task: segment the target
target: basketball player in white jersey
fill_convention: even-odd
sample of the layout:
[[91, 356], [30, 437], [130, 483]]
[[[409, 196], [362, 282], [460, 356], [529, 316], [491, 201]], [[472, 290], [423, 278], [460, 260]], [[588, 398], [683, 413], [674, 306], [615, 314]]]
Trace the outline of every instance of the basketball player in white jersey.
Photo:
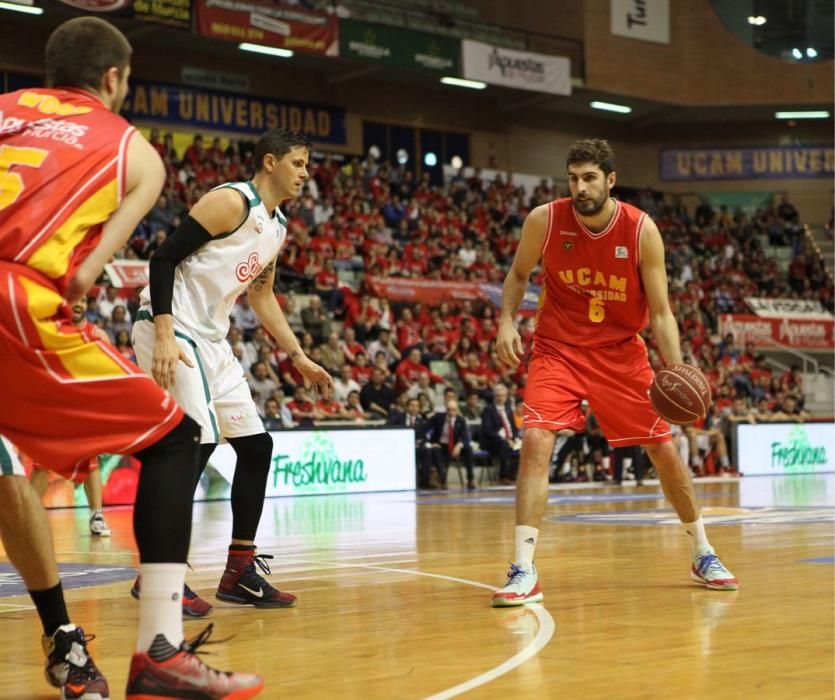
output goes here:
[[[132, 335], [139, 365], [173, 395], [183, 409], [200, 423], [202, 428], [200, 474], [221, 437], [236, 451], [237, 461], [231, 492], [233, 523], [227, 565], [215, 597], [227, 602], [273, 608], [293, 606], [296, 599], [294, 595], [274, 589], [255, 568], [269, 575], [268, 555], [257, 555], [254, 542], [263, 506], [272, 453], [272, 441], [259, 416], [242, 368], [226, 339], [230, 314], [240, 293], [247, 292], [249, 302], [265, 329], [277, 340], [307, 382], [319, 389], [332, 385], [330, 374], [305, 356], [272, 291], [278, 256], [287, 234], [286, 220], [278, 205], [299, 195], [308, 176], [307, 166], [311, 144], [305, 136], [284, 130], [273, 130], [264, 134], [255, 146], [255, 174], [251, 181], [224, 184], [201, 197], [179, 228], [167, 238], [150, 260], [150, 285], [141, 292], [141, 305]], [[196, 602], [184, 595], [184, 614], [206, 615], [211, 608], [203, 601]], [[138, 581], [132, 592], [138, 597]]]

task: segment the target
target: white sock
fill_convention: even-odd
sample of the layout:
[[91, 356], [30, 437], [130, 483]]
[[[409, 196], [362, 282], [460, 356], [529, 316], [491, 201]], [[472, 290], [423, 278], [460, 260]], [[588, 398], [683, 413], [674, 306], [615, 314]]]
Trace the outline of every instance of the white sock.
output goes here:
[[703, 521], [701, 515], [695, 522], [689, 523], [682, 523], [684, 530], [690, 538], [691, 548], [694, 556], [698, 556], [715, 552], [707, 539]]
[[140, 564], [141, 585], [140, 590], [138, 639], [136, 648], [137, 652], [145, 652], [150, 648], [157, 634], [162, 634], [175, 647], [179, 647], [184, 638], [182, 618], [182, 598], [186, 567], [185, 563]]
[[517, 525], [515, 529], [515, 551], [516, 553], [514, 563], [522, 563], [532, 565], [539, 531], [538, 528], [522, 525]]

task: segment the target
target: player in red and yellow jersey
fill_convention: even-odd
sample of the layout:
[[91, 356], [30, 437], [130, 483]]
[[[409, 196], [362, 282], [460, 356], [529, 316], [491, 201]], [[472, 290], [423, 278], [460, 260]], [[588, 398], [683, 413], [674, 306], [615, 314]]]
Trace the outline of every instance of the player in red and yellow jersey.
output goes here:
[[690, 475], [672, 444], [670, 426], [653, 411], [647, 395], [653, 377], [645, 346], [638, 334], [649, 323], [667, 365], [682, 363], [677, 324], [669, 306], [663, 243], [655, 223], [643, 212], [609, 196], [615, 182], [614, 155], [606, 140], [579, 140], [568, 150], [567, 171], [571, 196], [534, 208], [524, 223], [521, 241], [505, 283], [497, 343], [498, 356], [508, 365], [518, 367], [524, 349], [513, 323], [533, 268], [541, 261], [544, 279], [524, 400], [524, 432], [516, 499], [516, 554], [505, 586], [493, 595], [493, 606], [512, 606], [543, 600], [533, 560], [538, 531], [548, 500], [548, 469], [558, 430], [582, 431], [586, 425], [580, 402], [587, 400], [610, 444], [617, 446], [642, 445], [655, 466], [664, 492], [675, 509], [694, 549], [690, 578], [713, 589], [736, 590], [737, 579], [721, 564], [705, 534]]
[[[96, 17], [80, 17], [61, 24], [46, 43], [47, 88], [22, 90], [0, 96], [0, 387], [0, 433], [39, 463], [67, 476], [100, 453], [135, 453], [143, 464], [133, 517], [144, 585], [136, 652], [132, 659], [127, 698], [156, 694], [179, 698], [198, 690], [206, 697], [252, 698], [264, 685], [258, 676], [217, 673], [195, 657], [195, 645], [184, 645], [180, 605], [189, 543], [199, 429], [168, 394], [106, 342], [72, 323], [69, 303], [83, 295], [157, 200], [166, 176], [157, 152], [117, 113], [128, 91], [131, 45], [115, 27]], [[68, 698], [108, 698], [108, 685], [87, 655], [83, 631], [69, 623], [54, 558], [48, 520], [33, 491], [14, 467], [9, 448], [0, 445], [0, 531], [5, 549], [25, 581], [44, 624], [48, 679]]]

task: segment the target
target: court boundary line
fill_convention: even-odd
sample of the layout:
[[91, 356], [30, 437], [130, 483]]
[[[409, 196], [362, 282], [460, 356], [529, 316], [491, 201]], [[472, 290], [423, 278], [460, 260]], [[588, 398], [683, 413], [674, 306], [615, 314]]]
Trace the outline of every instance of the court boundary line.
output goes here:
[[[545, 607], [538, 603], [523, 606], [534, 613], [538, 622], [538, 632], [527, 646], [500, 664], [470, 679], [425, 698], [425, 700], [447, 700], [486, 684], [515, 669], [537, 654], [549, 643], [556, 629], [556, 623]], [[362, 568], [395, 573], [405, 573], [450, 581], [493, 591], [500, 590], [496, 587], [472, 580], [410, 569], [404, 569], [374, 565], [333, 562], [321, 560], [306, 560], [312, 563], [329, 565], [335, 568]]]

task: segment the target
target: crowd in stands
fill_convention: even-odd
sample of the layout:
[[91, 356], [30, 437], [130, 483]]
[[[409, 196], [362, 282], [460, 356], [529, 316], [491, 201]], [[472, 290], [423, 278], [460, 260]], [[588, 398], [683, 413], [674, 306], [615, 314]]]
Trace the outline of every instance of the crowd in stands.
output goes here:
[[[299, 200], [287, 204], [288, 242], [282, 254], [276, 287], [287, 317], [307, 354], [336, 377], [333, 395], [311, 396], [291, 362], [262, 328], [244, 296], [235, 309], [228, 340], [244, 368], [266, 424], [271, 430], [334, 421], [358, 423], [402, 421], [411, 399], [423, 421], [447, 411], [452, 399], [469, 426], [481, 425], [484, 408], [493, 404], [495, 393], [506, 388], [508, 414], [514, 425], [501, 429], [510, 444], [519, 431], [526, 372], [503, 367], [495, 354], [496, 312], [491, 304], [466, 302], [429, 308], [420, 303], [396, 304], [372, 295], [363, 278], [368, 275], [467, 281], [502, 281], [514, 254], [522, 221], [530, 209], [563, 194], [545, 179], [532, 193], [514, 185], [510, 177], [484, 181], [477, 170], [470, 178], [459, 173], [441, 188], [403, 166], [352, 157], [340, 163], [328, 155], [311, 161], [311, 178]], [[716, 398], [707, 419], [676, 440], [689, 444], [691, 465], [700, 469], [700, 453], [716, 450], [726, 464], [732, 422], [805, 419], [802, 381], [797, 370], [775, 374], [752, 346], [739, 347], [732, 336], [718, 337], [720, 313], [748, 313], [744, 296], [814, 299], [833, 310], [833, 278], [809, 243], [797, 212], [787, 198], [752, 215], [703, 203], [691, 213], [676, 199], [666, 202], [649, 192], [636, 192], [632, 202], [654, 216], [664, 237], [673, 310], [679, 321], [685, 360], [703, 368]], [[198, 134], [184, 153], [175, 153], [170, 136], [150, 138], [169, 171], [166, 190], [123, 251], [124, 258], [147, 259], [203, 193], [221, 182], [246, 178], [251, 169], [252, 147], [244, 142], [223, 148], [218, 138], [207, 144]], [[121, 298], [117, 290], [104, 284], [100, 296], [89, 299], [87, 319], [105, 328], [122, 354], [131, 358], [130, 331], [138, 300]], [[600, 465], [608, 450], [592, 419], [582, 440], [585, 463]], [[789, 246], [794, 257], [785, 274], [767, 253], [770, 246]], [[528, 348], [533, 334], [533, 318], [520, 318], [520, 332]], [[652, 363], [660, 366], [658, 351], [647, 333]], [[555, 466], [558, 479], [570, 458]]]

